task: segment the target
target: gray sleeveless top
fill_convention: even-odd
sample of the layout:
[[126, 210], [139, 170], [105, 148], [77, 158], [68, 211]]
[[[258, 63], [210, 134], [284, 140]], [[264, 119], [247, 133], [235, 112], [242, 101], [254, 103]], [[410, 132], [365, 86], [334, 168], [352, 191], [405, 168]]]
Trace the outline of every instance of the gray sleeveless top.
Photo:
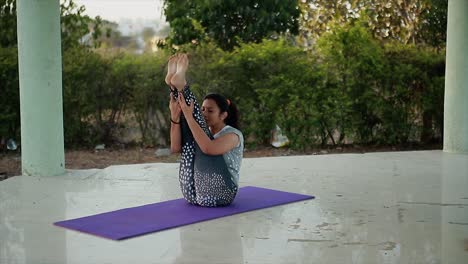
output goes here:
[[228, 169], [232, 176], [234, 181], [238, 184], [239, 178], [239, 173], [242, 160], [243, 156], [244, 146], [244, 140], [242, 132], [235, 128], [227, 125], [212, 137], [217, 138], [228, 133], [232, 133], [236, 134], [239, 138], [239, 144], [231, 150], [223, 155], [225, 161], [227, 165]]

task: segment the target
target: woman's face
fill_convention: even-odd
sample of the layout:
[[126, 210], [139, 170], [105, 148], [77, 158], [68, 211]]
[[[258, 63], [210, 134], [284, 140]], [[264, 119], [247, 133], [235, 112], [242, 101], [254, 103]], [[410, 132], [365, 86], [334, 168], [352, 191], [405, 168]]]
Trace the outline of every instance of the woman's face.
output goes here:
[[218, 125], [221, 123], [225, 124], [224, 123], [224, 119], [226, 118], [227, 114], [226, 112], [222, 113], [220, 113], [220, 109], [216, 103], [213, 99], [206, 99], [203, 101], [202, 108], [202, 113], [208, 126], [210, 127]]

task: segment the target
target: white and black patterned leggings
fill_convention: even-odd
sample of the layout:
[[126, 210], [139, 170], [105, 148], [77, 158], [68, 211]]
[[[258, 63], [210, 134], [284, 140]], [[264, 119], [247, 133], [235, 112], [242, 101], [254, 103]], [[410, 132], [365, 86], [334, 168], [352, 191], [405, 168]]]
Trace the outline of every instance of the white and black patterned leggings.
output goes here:
[[[208, 155], [203, 153], [195, 141], [183, 113], [180, 118], [182, 142], [181, 159], [179, 171], [179, 180], [182, 193], [185, 199], [192, 204], [211, 207], [229, 205], [234, 199], [237, 193], [238, 188], [237, 183], [233, 181], [225, 161], [223, 155]], [[187, 85], [183, 90], [183, 94], [187, 104], [193, 99], [194, 107], [193, 115], [196, 121], [207, 135], [213, 140], [213, 137], [207, 126], [195, 97]], [[178, 97], [177, 91], [173, 91], [173, 96]]]

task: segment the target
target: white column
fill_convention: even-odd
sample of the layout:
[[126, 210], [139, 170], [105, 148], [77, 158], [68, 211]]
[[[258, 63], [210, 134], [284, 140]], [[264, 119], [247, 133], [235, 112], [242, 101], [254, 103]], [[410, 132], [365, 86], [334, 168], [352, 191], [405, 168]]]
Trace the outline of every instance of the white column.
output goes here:
[[468, 0], [449, 0], [448, 5], [447, 47], [446, 58], [445, 91], [444, 114], [444, 151], [456, 153], [468, 153]]
[[59, 0], [17, 0], [18, 57], [19, 63], [21, 130], [21, 143], [22, 171], [23, 175], [46, 176], [59, 175], [64, 173], [64, 147], [62, 93], [62, 68], [61, 51], [60, 8]]

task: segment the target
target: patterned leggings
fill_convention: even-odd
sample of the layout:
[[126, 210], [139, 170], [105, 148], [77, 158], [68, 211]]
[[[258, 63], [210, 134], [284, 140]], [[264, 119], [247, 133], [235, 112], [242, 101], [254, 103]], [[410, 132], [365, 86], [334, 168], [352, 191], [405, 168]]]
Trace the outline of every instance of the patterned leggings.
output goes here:
[[[179, 171], [179, 180], [182, 193], [185, 199], [191, 204], [210, 207], [223, 206], [231, 204], [237, 193], [238, 188], [237, 183], [233, 182], [232, 178], [225, 161], [223, 155], [215, 155], [215, 156], [204, 154], [200, 149], [194, 138], [185, 118], [182, 113], [180, 121], [181, 123], [182, 148], [181, 153], [181, 161]], [[193, 115], [196, 121], [207, 135], [213, 140], [213, 137], [207, 126], [195, 97], [187, 85], [183, 90], [184, 98], [188, 104], [192, 99], [194, 103], [194, 110]], [[177, 91], [173, 91], [174, 96], [177, 98]]]

